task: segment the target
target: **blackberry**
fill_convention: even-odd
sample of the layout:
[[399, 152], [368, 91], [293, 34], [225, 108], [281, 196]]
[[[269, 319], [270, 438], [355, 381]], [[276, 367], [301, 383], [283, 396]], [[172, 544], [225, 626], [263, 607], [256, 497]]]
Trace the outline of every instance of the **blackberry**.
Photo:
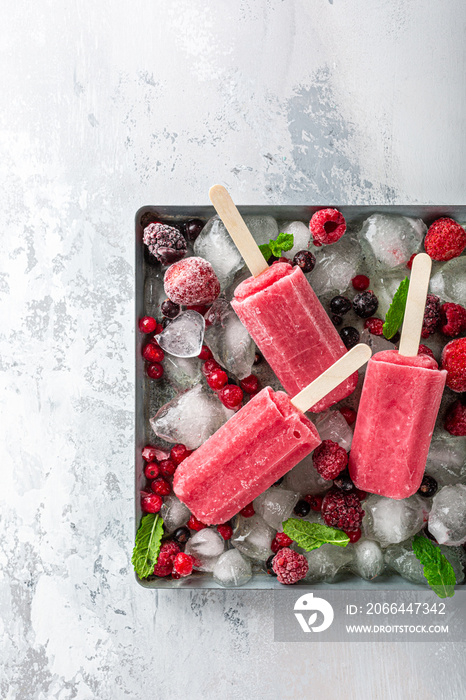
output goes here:
[[434, 333], [440, 324], [441, 320], [441, 306], [439, 297], [433, 294], [427, 294], [426, 303], [421, 336], [425, 339]]
[[378, 300], [375, 294], [370, 291], [363, 291], [355, 296], [353, 300], [353, 309], [358, 316], [362, 318], [368, 318], [374, 315], [378, 307]]
[[353, 327], [349, 326], [341, 329], [340, 332], [340, 336], [345, 346], [348, 350], [355, 346], [359, 341], [360, 335], [357, 329]]
[[143, 241], [148, 248], [151, 254], [163, 265], [167, 266], [179, 260], [185, 256], [187, 249], [187, 244], [185, 239], [181, 233], [177, 228], [157, 222], [151, 224], [144, 229]]
[[352, 307], [351, 301], [346, 297], [339, 295], [333, 298], [330, 302], [330, 310], [335, 314], [342, 316], [349, 312]]
[[302, 269], [303, 273], [308, 273], [312, 271], [315, 267], [316, 259], [312, 252], [305, 250], [303, 250], [296, 253], [292, 261], [293, 266], [298, 266]]

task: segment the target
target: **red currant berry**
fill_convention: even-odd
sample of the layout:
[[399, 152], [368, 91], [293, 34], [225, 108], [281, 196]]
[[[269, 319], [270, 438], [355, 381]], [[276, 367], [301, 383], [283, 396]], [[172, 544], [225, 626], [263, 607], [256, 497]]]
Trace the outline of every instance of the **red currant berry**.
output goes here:
[[180, 576], [183, 577], [190, 575], [192, 572], [195, 560], [192, 556], [183, 552], [176, 555], [173, 565], [174, 572]]
[[160, 470], [158, 464], [154, 462], [150, 462], [146, 464], [144, 471], [145, 477], [150, 480], [154, 479], [159, 476], [160, 472]]
[[200, 521], [193, 515], [191, 515], [189, 519], [187, 524], [188, 528], [192, 530], [199, 531], [207, 527], [205, 524]]
[[356, 411], [355, 411], [349, 407], [344, 406], [339, 409], [341, 414], [342, 414], [348, 424], [348, 425], [352, 425], [355, 422], [357, 415]]
[[166, 480], [161, 477], [157, 477], [156, 479], [151, 482], [151, 488], [154, 493], [160, 496], [165, 496], [170, 494], [171, 490], [171, 485]]
[[213, 359], [208, 359], [210, 360], [205, 361], [201, 369], [204, 375], [207, 377], [214, 371], [219, 370], [221, 369], [220, 365]]
[[217, 530], [218, 532], [222, 537], [226, 541], [231, 539], [233, 532], [233, 530], [231, 526], [227, 524], [217, 525]]
[[159, 379], [163, 376], [164, 370], [162, 365], [158, 363], [148, 364], [146, 371], [148, 376], [152, 379]]
[[353, 288], [359, 291], [363, 291], [367, 289], [368, 288], [370, 283], [370, 279], [367, 276], [363, 275], [357, 275], [352, 280], [351, 279]]
[[157, 324], [156, 320], [152, 317], [146, 316], [139, 320], [139, 324], [138, 325], [140, 332], [145, 333], [150, 333], [156, 330]]
[[240, 381], [240, 385], [243, 390], [247, 393], [251, 395], [255, 395], [258, 391], [259, 387], [259, 381], [256, 375], [252, 374]]
[[307, 495], [304, 499], [310, 506], [313, 511], [317, 512], [321, 511], [323, 498], [322, 496], [314, 495]]
[[172, 447], [170, 454], [171, 461], [176, 465], [178, 465], [192, 453], [192, 451], [187, 449], [183, 444], [177, 444]]
[[[241, 403], [243, 399], [243, 392], [241, 388], [234, 384], [229, 384], [222, 388], [219, 394], [219, 397], [221, 401], [227, 408], [232, 409], [236, 409]], [[212, 375], [207, 379], [209, 380]]]
[[350, 543], [354, 543], [358, 541], [361, 537], [361, 529], [357, 529], [357, 530], [350, 532], [345, 533], [348, 535]]
[[153, 446], [148, 445], [144, 447], [142, 451], [142, 455], [143, 459], [147, 462], [152, 462], [157, 460], [157, 455], [159, 451], [159, 449], [158, 448]]
[[161, 474], [166, 477], [173, 476], [176, 470], [177, 465], [170, 459], [166, 459], [161, 461], [160, 461], [159, 465]]
[[142, 354], [144, 359], [151, 363], [156, 362], [161, 362], [164, 358], [164, 353], [160, 346], [154, 342], [150, 342], [143, 347]]
[[212, 354], [210, 350], [207, 345], [203, 344], [202, 349], [198, 356], [200, 359], [205, 361], [208, 360], [212, 359]]
[[247, 518], [251, 517], [256, 514], [252, 503], [250, 503], [241, 510], [240, 513], [242, 516]]
[[228, 376], [222, 369], [212, 371], [207, 377], [207, 382], [210, 388], [217, 391], [223, 388], [228, 380]]
[[163, 502], [161, 496], [154, 493], [141, 492], [141, 508], [143, 512], [150, 513], [156, 513], [160, 511]]

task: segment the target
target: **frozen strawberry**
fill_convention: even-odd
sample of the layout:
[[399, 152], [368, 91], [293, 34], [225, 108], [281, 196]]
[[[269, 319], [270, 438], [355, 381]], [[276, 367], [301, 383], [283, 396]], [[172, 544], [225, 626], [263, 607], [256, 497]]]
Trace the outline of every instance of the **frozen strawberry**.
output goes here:
[[216, 299], [220, 292], [220, 284], [211, 264], [202, 258], [198, 257], [189, 257], [173, 264], [167, 270], [164, 277], [164, 283], [165, 291], [170, 300], [178, 304], [187, 305], [207, 304], [212, 302]]

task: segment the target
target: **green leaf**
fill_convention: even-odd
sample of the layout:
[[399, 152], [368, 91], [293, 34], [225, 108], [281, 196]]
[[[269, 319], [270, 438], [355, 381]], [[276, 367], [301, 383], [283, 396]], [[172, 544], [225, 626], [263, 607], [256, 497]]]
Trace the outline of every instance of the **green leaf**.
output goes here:
[[415, 556], [420, 561], [423, 566], [423, 572], [431, 589], [441, 598], [452, 597], [455, 592], [456, 577], [453, 568], [447, 559], [442, 553], [439, 547], [427, 538], [418, 534], [414, 537], [412, 545]]
[[294, 238], [293, 234], [289, 234], [281, 232], [275, 241], [270, 240], [269, 244], [273, 255], [277, 257], [281, 257], [281, 253], [289, 251], [293, 246], [294, 242]]
[[396, 333], [400, 327], [403, 321], [409, 285], [409, 279], [407, 276], [400, 284], [396, 291], [390, 306], [387, 312], [383, 328], [383, 333], [386, 339], [392, 338]]
[[157, 514], [150, 513], [143, 516], [136, 537], [132, 558], [132, 562], [135, 571], [140, 578], [145, 578], [153, 573], [154, 567], [157, 562], [163, 534], [163, 519]]
[[283, 524], [283, 531], [302, 548], [308, 551], [314, 550], [327, 543], [342, 547], [346, 547], [350, 540], [348, 536], [345, 532], [317, 523], [313, 523], [293, 518], [289, 518]]
[[268, 261], [272, 255], [272, 252], [269, 244], [263, 244], [259, 245], [259, 247], [266, 261]]

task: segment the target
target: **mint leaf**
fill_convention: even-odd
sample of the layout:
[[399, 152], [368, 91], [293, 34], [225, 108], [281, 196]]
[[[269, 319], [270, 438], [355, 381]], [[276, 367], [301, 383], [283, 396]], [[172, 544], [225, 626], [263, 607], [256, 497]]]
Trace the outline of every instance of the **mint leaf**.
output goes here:
[[318, 548], [322, 545], [327, 543], [342, 547], [346, 547], [349, 542], [349, 538], [347, 534], [340, 530], [325, 526], [318, 523], [312, 523], [293, 518], [289, 518], [283, 524], [283, 531], [301, 547], [307, 551], [310, 551]]
[[418, 534], [414, 537], [412, 545], [415, 556], [420, 561], [423, 566], [423, 572], [431, 589], [441, 598], [452, 597], [455, 592], [456, 577], [453, 568], [448, 560], [442, 553], [439, 547], [427, 538]]
[[153, 573], [154, 567], [157, 562], [163, 533], [163, 519], [157, 514], [150, 513], [143, 516], [136, 537], [132, 558], [132, 562], [135, 571], [140, 578], [145, 578]]
[[385, 338], [389, 339], [393, 337], [401, 326], [404, 316], [408, 291], [409, 285], [409, 279], [407, 276], [400, 284], [396, 291], [388, 311], [387, 312], [383, 328], [383, 333]]
[[293, 246], [294, 242], [294, 238], [293, 234], [289, 234], [281, 232], [275, 241], [271, 240], [269, 244], [273, 254], [277, 257], [281, 257], [281, 253], [289, 251]]
[[272, 252], [269, 244], [263, 244], [259, 245], [259, 247], [266, 261], [268, 261], [272, 255]]

